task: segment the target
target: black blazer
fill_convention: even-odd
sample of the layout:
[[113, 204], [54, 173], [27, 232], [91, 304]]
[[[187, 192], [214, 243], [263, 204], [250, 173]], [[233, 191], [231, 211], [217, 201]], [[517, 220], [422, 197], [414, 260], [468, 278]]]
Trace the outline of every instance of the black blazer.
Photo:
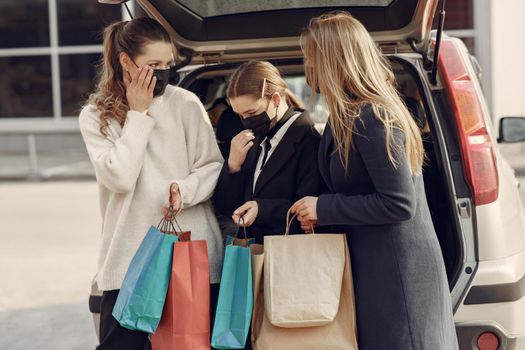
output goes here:
[[[264, 138], [256, 138], [253, 146], [248, 153], [244, 164], [239, 172], [230, 174], [226, 160], [220, 175], [214, 198], [216, 209], [222, 215], [230, 217], [236, 209], [246, 202], [252, 200], [258, 202], [258, 214], [254, 223], [247, 231], [259, 243], [263, 243], [265, 235], [283, 234], [285, 230], [286, 213], [295, 201], [305, 196], [316, 196], [320, 194], [323, 184], [319, 170], [317, 156], [320, 140], [320, 135], [316, 130], [307, 112], [303, 112], [291, 125], [261, 171], [254, 191], [252, 192], [255, 170], [260, 154], [260, 144]], [[295, 220], [291, 228], [291, 234], [300, 232], [300, 224]]]

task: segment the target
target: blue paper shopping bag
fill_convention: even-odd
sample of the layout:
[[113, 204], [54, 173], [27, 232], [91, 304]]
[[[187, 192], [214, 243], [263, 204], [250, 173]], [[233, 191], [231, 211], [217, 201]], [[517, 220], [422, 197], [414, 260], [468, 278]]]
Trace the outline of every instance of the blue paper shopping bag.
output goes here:
[[253, 297], [252, 278], [251, 259], [249, 245], [254, 240], [243, 239], [239, 239], [229, 236], [226, 242], [229, 244], [226, 246], [218, 301], [212, 336], [212, 347], [219, 349], [244, 349], [250, 325], [253, 306]]
[[167, 233], [165, 220], [156, 228], [151, 226], [133, 258], [126, 274], [117, 298], [112, 314], [122, 327], [133, 330], [137, 330], [149, 333], [154, 333], [161, 319], [170, 277], [173, 249], [173, 245], [178, 239], [176, 232]]

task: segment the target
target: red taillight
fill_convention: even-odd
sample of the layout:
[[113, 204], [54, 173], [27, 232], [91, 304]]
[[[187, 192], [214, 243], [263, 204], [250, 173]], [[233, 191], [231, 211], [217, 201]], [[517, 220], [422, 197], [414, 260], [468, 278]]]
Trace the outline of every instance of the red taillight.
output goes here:
[[490, 332], [484, 332], [478, 337], [477, 344], [479, 350], [497, 350], [499, 346], [499, 338], [494, 333]]
[[446, 90], [454, 115], [458, 131], [464, 168], [466, 179], [474, 194], [474, 204], [479, 205], [491, 203], [497, 199], [499, 190], [499, 183], [494, 148], [492, 141], [487, 130], [486, 120], [485, 116], [487, 112], [481, 94], [479, 86], [473, 79], [472, 72], [468, 67], [460, 50], [459, 43], [453, 41], [458, 39], [444, 39], [441, 43], [439, 66]]

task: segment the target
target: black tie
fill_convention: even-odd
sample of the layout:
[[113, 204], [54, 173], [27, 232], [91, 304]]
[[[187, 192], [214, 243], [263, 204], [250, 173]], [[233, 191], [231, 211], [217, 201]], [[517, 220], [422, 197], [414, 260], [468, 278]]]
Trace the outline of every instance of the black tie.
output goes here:
[[263, 158], [260, 169], [261, 171], [268, 159], [269, 153], [272, 147], [270, 141], [275, 135], [278, 131], [295, 113], [295, 112], [292, 106], [290, 106], [281, 119], [268, 133], [262, 143], [263, 149]]
[[268, 158], [268, 156], [272, 146], [270, 142], [270, 139], [266, 138], [263, 142], [262, 144], [263, 148], [263, 157], [260, 169], [261, 171], [264, 166]]

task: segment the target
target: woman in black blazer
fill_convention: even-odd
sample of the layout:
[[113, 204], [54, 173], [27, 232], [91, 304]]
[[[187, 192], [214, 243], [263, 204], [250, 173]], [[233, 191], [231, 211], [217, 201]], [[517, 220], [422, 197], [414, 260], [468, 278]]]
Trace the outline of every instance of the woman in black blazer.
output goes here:
[[[241, 116], [245, 129], [232, 139], [229, 157], [224, 165], [218, 181], [214, 201], [217, 210], [221, 215], [230, 216], [236, 224], [247, 227], [249, 234], [262, 244], [265, 235], [283, 234], [285, 230], [286, 213], [293, 203], [300, 198], [320, 194], [322, 180], [319, 173], [316, 155], [318, 151], [320, 137], [307, 113], [300, 108], [300, 103], [288, 88], [276, 67], [266, 61], [250, 61], [240, 66], [232, 75], [227, 92], [227, 96], [234, 111]], [[300, 226], [296, 221], [291, 228], [292, 233], [299, 232]]]
[[458, 348], [449, 290], [443, 259], [426, 200], [422, 172], [424, 153], [420, 131], [394, 87], [394, 75], [363, 25], [347, 13], [340, 12], [324, 15], [311, 21], [302, 39], [307, 78], [313, 92], [319, 88], [328, 105], [330, 113], [329, 123], [321, 141], [319, 160], [322, 175], [329, 189], [328, 193], [315, 197], [305, 197], [294, 204], [292, 211], [297, 214], [305, 228], [316, 222], [322, 225], [338, 225], [340, 231], [346, 232], [350, 250], [354, 283], [359, 350], [453, 350]]

